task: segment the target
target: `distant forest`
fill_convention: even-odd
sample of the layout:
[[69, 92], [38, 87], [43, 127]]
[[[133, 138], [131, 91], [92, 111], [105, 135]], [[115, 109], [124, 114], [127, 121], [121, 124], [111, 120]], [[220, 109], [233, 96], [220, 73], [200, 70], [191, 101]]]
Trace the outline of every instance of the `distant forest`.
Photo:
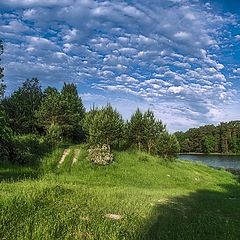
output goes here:
[[212, 125], [208, 125], [202, 126], [198, 128], [192, 128], [185, 132], [176, 132], [175, 135], [177, 137], [180, 147], [182, 153], [194, 152], [199, 153], [240, 153], [240, 121], [233, 121], [226, 123], [221, 123], [216, 126]]

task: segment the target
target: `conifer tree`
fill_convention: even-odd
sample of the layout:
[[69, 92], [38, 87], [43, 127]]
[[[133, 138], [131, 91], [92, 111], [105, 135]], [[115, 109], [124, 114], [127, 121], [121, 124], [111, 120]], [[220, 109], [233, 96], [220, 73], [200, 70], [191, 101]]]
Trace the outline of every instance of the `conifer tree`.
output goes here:
[[143, 115], [139, 108], [138, 108], [134, 114], [132, 115], [130, 120], [128, 124], [128, 131], [129, 139], [130, 143], [137, 145], [139, 151], [141, 151], [143, 143], [144, 143], [144, 126]]
[[156, 145], [159, 137], [162, 132], [165, 131], [165, 127], [162, 123], [162, 122], [156, 119], [154, 115], [153, 111], [149, 110], [148, 111], [144, 113], [143, 117], [144, 133], [143, 137], [146, 144], [146, 148], [149, 154], [153, 153], [155, 150]]
[[61, 91], [60, 104], [61, 109], [62, 113], [61, 117], [63, 122], [62, 127], [63, 134], [66, 139], [83, 139], [83, 120], [85, 111], [81, 98], [78, 94], [77, 88], [75, 84], [71, 83], [67, 84], [68, 83], [64, 83], [64, 85]]
[[85, 115], [83, 123], [83, 127], [86, 139], [88, 143], [92, 143], [94, 142], [92, 138], [93, 137], [90, 131], [93, 124], [93, 121], [96, 114], [99, 110], [98, 108], [93, 105], [93, 107], [89, 110], [91, 111], [86, 112]]
[[52, 126], [52, 127], [57, 124], [61, 125], [61, 120], [60, 115], [61, 117], [60, 98], [60, 94], [57, 90], [56, 88], [49, 87], [44, 90], [43, 97], [41, 104], [38, 111], [36, 112], [36, 116], [38, 121], [38, 125], [43, 128], [45, 129], [43, 130], [49, 131], [50, 127]]
[[88, 113], [85, 122], [85, 128], [87, 131], [88, 138], [88, 142], [92, 145], [101, 145], [106, 144], [109, 148], [117, 144], [119, 140], [122, 136], [123, 132], [124, 121], [123, 121], [122, 117], [117, 110], [112, 108], [112, 107], [109, 103], [108, 105], [100, 109], [95, 109]]
[[180, 146], [175, 135], [170, 134], [166, 131], [164, 132], [162, 132], [159, 138], [157, 146], [157, 154], [162, 157], [167, 158], [175, 157], [180, 150]]
[[[46, 132], [52, 132], [51, 129], [57, 129], [61, 130], [61, 134], [64, 139], [71, 140], [83, 140], [83, 121], [85, 109], [84, 109], [81, 98], [78, 94], [76, 86], [73, 84], [67, 84], [65, 82], [61, 92], [58, 92], [56, 88], [49, 87], [44, 91], [44, 95], [43, 100], [39, 109], [36, 113], [38, 120], [39, 126], [43, 127]], [[57, 135], [56, 133], [53, 134]]]

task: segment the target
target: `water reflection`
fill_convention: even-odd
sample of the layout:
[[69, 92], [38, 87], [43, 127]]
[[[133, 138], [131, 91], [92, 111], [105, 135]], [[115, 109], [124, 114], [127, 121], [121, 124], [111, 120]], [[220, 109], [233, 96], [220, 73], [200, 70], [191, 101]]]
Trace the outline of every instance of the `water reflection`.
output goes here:
[[187, 160], [198, 161], [213, 167], [223, 168], [236, 169], [240, 169], [240, 156], [222, 155], [202, 155], [192, 154], [189, 154], [185, 155], [179, 155], [178, 158], [182, 160]]

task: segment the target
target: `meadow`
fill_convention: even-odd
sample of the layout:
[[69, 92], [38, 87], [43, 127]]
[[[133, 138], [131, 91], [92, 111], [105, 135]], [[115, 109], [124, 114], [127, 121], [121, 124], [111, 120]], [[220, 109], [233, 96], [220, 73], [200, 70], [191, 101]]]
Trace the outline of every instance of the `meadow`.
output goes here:
[[[133, 150], [114, 152], [114, 162], [107, 166], [97, 166], [87, 160], [87, 151], [84, 145], [70, 146], [70, 152], [66, 157], [63, 163], [58, 165], [65, 148], [60, 147], [44, 156], [38, 166], [24, 167], [7, 164], [1, 164], [0, 169], [0, 239], [6, 240], [51, 239], [147, 239], [151, 240], [158, 239], [240, 239], [240, 184], [238, 178], [223, 170], [216, 170], [203, 165], [185, 161], [175, 160], [170, 161]], [[77, 162], [72, 164], [75, 149], [80, 149], [80, 153], [77, 158]]]

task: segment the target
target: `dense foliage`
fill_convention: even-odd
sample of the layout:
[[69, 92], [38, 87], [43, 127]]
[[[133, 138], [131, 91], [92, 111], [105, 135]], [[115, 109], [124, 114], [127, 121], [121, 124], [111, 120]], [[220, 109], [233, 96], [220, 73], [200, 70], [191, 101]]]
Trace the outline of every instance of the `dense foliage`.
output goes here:
[[11, 129], [8, 127], [7, 122], [6, 115], [3, 109], [0, 104], [0, 159], [3, 160], [7, 160], [9, 159], [10, 151], [10, 145], [12, 134]]
[[161, 156], [166, 158], [169, 157], [175, 157], [180, 151], [180, 146], [178, 141], [175, 135], [169, 134], [169, 133], [165, 131], [160, 134], [159, 139], [156, 145], [156, 148], [157, 154]]
[[78, 94], [76, 85], [65, 83], [60, 93], [56, 88], [47, 87], [44, 92], [43, 98], [38, 111], [35, 112], [37, 117], [38, 125], [43, 128], [49, 138], [54, 139], [54, 135], [59, 140], [62, 138], [66, 140], [75, 141], [82, 141], [84, 137], [83, 134], [83, 121], [85, 110], [81, 99]]
[[127, 132], [129, 143], [133, 146], [137, 147], [139, 151], [141, 150], [146, 151], [150, 154], [156, 154], [162, 156], [167, 156], [174, 155], [179, 151], [177, 146], [172, 147], [170, 141], [165, 144], [161, 152], [159, 149], [159, 145], [162, 141], [162, 136], [168, 134], [166, 135], [172, 136], [171, 134], [167, 133], [166, 126], [159, 120], [155, 118], [153, 111], [149, 110], [143, 113], [138, 109], [132, 116], [129, 122], [127, 122]]
[[[143, 113], [138, 108], [129, 121], [125, 122], [119, 112], [109, 104], [106, 106], [101, 108], [101, 109], [93, 107], [90, 111], [86, 113], [84, 124], [84, 127], [87, 138], [86, 137], [87, 142], [90, 146], [107, 145], [109, 149], [112, 148], [119, 149], [123, 147], [126, 148], [135, 148], [141, 151], [145, 151], [151, 154], [157, 155], [165, 157], [174, 156], [179, 150], [179, 146], [175, 137], [167, 132], [166, 127], [161, 121], [155, 118], [153, 111], [149, 110]], [[161, 148], [160, 146], [162, 142], [163, 146]]]
[[[5, 85], [3, 79], [4, 74], [3, 73], [4, 69], [1, 65], [0, 68], [0, 99], [2, 98], [4, 93], [5, 87]], [[2, 40], [0, 40], [0, 56], [2, 55], [3, 51], [3, 47]], [[0, 57], [0, 61], [1, 63], [1, 59]]]
[[115, 109], [114, 110], [110, 104], [106, 106], [101, 108], [102, 109], [94, 108], [87, 113], [86, 116], [84, 123], [84, 126], [87, 137], [87, 142], [91, 145], [93, 146], [102, 145], [106, 144], [109, 148], [114, 146], [115, 147], [116, 147], [123, 136], [124, 121], [123, 121], [122, 117], [119, 112]]
[[15, 91], [9, 96], [4, 98], [2, 102], [5, 111], [7, 115], [9, 124], [12, 129], [15, 133], [22, 134], [36, 133], [37, 129], [35, 113], [38, 109], [40, 105], [42, 97], [42, 92], [41, 87], [37, 78], [31, 78], [33, 79], [28, 79]]
[[[4, 68], [0, 66], [0, 159], [3, 161], [8, 160], [10, 156], [11, 140], [12, 134], [11, 130], [8, 126], [8, 120], [2, 104], [2, 98], [4, 94], [5, 86], [4, 82], [3, 81], [3, 72]], [[3, 52], [3, 47], [1, 39], [0, 41], [0, 56], [1, 56]], [[1, 62], [1, 57], [0, 60]]]
[[209, 153], [240, 153], [240, 121], [233, 121], [226, 123], [221, 123], [216, 126], [212, 125], [208, 125], [197, 128], [192, 128], [185, 132], [176, 132], [175, 134], [180, 144], [181, 152], [186, 152]]

